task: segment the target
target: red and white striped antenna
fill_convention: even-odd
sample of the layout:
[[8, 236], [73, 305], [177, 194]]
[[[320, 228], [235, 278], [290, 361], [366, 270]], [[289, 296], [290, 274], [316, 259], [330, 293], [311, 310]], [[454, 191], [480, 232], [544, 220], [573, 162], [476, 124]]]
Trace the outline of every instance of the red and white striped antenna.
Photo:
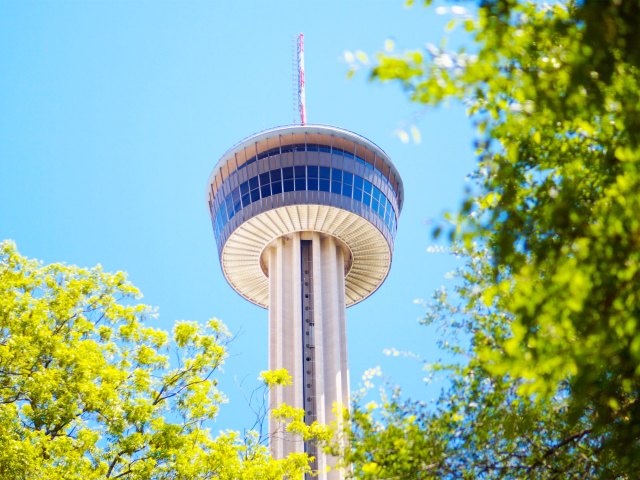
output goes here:
[[297, 41], [297, 53], [298, 75], [298, 107], [301, 125], [306, 125], [306, 110], [305, 87], [304, 58], [304, 37], [303, 33], [299, 33]]

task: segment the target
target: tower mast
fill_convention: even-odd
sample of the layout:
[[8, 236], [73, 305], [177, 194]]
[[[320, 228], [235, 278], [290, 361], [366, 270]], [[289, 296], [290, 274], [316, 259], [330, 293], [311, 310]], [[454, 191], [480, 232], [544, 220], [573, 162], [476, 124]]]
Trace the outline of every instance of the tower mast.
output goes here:
[[297, 55], [298, 77], [298, 107], [301, 125], [306, 125], [306, 109], [305, 86], [304, 54], [304, 33], [299, 33], [297, 41]]

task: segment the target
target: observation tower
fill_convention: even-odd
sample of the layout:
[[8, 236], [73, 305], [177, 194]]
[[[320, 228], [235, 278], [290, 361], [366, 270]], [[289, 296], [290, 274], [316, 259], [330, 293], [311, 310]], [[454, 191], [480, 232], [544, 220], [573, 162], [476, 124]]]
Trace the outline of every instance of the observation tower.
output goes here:
[[[349, 375], [347, 363], [346, 308], [367, 298], [382, 284], [390, 269], [398, 218], [403, 204], [403, 185], [397, 170], [385, 152], [368, 139], [344, 129], [320, 125], [306, 125], [303, 54], [303, 37], [298, 36], [298, 97], [301, 124], [274, 128], [246, 138], [227, 151], [216, 165], [208, 181], [207, 198], [223, 274], [231, 286], [247, 300], [269, 310], [269, 370], [286, 369], [293, 378], [293, 385], [273, 388], [269, 395], [269, 408], [285, 403], [305, 411], [305, 422], [327, 424], [337, 419], [334, 414], [349, 406]], [[283, 458], [293, 452], [306, 452], [315, 459], [311, 465], [319, 480], [339, 480], [345, 475], [334, 468], [334, 459], [320, 451], [313, 442], [305, 442], [286, 432], [278, 422], [269, 421], [270, 444], [274, 458]]]
[[[269, 370], [286, 368], [293, 378], [293, 385], [273, 389], [270, 394], [270, 406], [286, 403], [305, 410], [305, 423], [334, 421], [334, 404], [349, 407], [349, 377], [347, 363], [346, 308], [367, 298], [381, 285], [389, 272], [398, 217], [403, 204], [403, 186], [398, 172], [386, 154], [376, 145], [360, 135], [335, 127], [316, 125], [293, 125], [273, 129], [248, 137], [227, 151], [218, 162], [209, 179], [207, 197], [223, 273], [230, 285], [247, 300], [269, 310]], [[270, 422], [271, 446], [275, 458], [282, 458], [291, 452], [306, 451], [316, 458], [314, 468], [321, 472], [319, 478], [342, 478], [339, 471], [323, 472], [333, 461], [316, 449], [312, 442], [303, 443], [281, 429], [275, 422]]]

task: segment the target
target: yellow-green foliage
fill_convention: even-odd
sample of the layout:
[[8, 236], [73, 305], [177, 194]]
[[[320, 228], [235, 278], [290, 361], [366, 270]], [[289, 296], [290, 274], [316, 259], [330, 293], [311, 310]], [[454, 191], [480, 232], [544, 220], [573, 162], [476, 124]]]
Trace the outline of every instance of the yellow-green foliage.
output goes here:
[[106, 274], [100, 267], [86, 269], [60, 264], [45, 265], [20, 256], [12, 242], [0, 243], [0, 479], [97, 479], [112, 478], [135, 479], [267, 479], [298, 478], [309, 469], [306, 454], [293, 455], [283, 460], [273, 460], [266, 449], [251, 434], [242, 439], [235, 431], [212, 435], [208, 428], [223, 398], [212, 375], [223, 362], [229, 336], [223, 324], [215, 318], [203, 326], [194, 322], [177, 322], [172, 335], [144, 324], [155, 316], [151, 308], [136, 302], [141, 293], [128, 282], [124, 273]]

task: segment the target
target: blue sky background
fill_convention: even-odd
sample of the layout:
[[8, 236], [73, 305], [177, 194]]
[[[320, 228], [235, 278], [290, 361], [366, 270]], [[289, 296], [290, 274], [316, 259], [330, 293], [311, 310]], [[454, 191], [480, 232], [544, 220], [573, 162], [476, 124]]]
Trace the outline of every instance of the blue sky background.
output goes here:
[[61, 261], [86, 267], [101, 263], [108, 271], [124, 270], [144, 294], [144, 301], [159, 308], [158, 326], [169, 330], [175, 320], [221, 318], [235, 335], [221, 378], [221, 388], [229, 398], [214, 428], [243, 429], [254, 422], [243, 395], [251, 392], [260, 371], [267, 368], [267, 312], [243, 300], [226, 284], [220, 269], [205, 198], [206, 181], [217, 160], [233, 144], [252, 133], [293, 122], [292, 44], [299, 31], [305, 33], [308, 122], [339, 126], [370, 138], [390, 155], [404, 179], [405, 195], [391, 273], [382, 287], [372, 297], [347, 311], [351, 389], [357, 389], [364, 370], [379, 365], [387, 376], [415, 398], [430, 399], [438, 392], [421, 384], [421, 364], [414, 359], [384, 356], [383, 349], [411, 351], [430, 361], [438, 358], [435, 330], [417, 324], [424, 311], [413, 299], [429, 297], [456, 263], [450, 256], [427, 254], [433, 220], [460, 205], [466, 175], [473, 167], [472, 129], [460, 106], [422, 112], [418, 124], [423, 137], [420, 145], [401, 143], [393, 131], [409, 124], [421, 107], [409, 104], [399, 87], [369, 83], [364, 72], [347, 81], [344, 50], [379, 51], [387, 38], [393, 38], [398, 50], [439, 42], [449, 17], [421, 8], [406, 9], [401, 0], [346, 0], [258, 2], [68, 1], [29, 2], [0, 0], [0, 239], [15, 239], [22, 254], [49, 262]]

